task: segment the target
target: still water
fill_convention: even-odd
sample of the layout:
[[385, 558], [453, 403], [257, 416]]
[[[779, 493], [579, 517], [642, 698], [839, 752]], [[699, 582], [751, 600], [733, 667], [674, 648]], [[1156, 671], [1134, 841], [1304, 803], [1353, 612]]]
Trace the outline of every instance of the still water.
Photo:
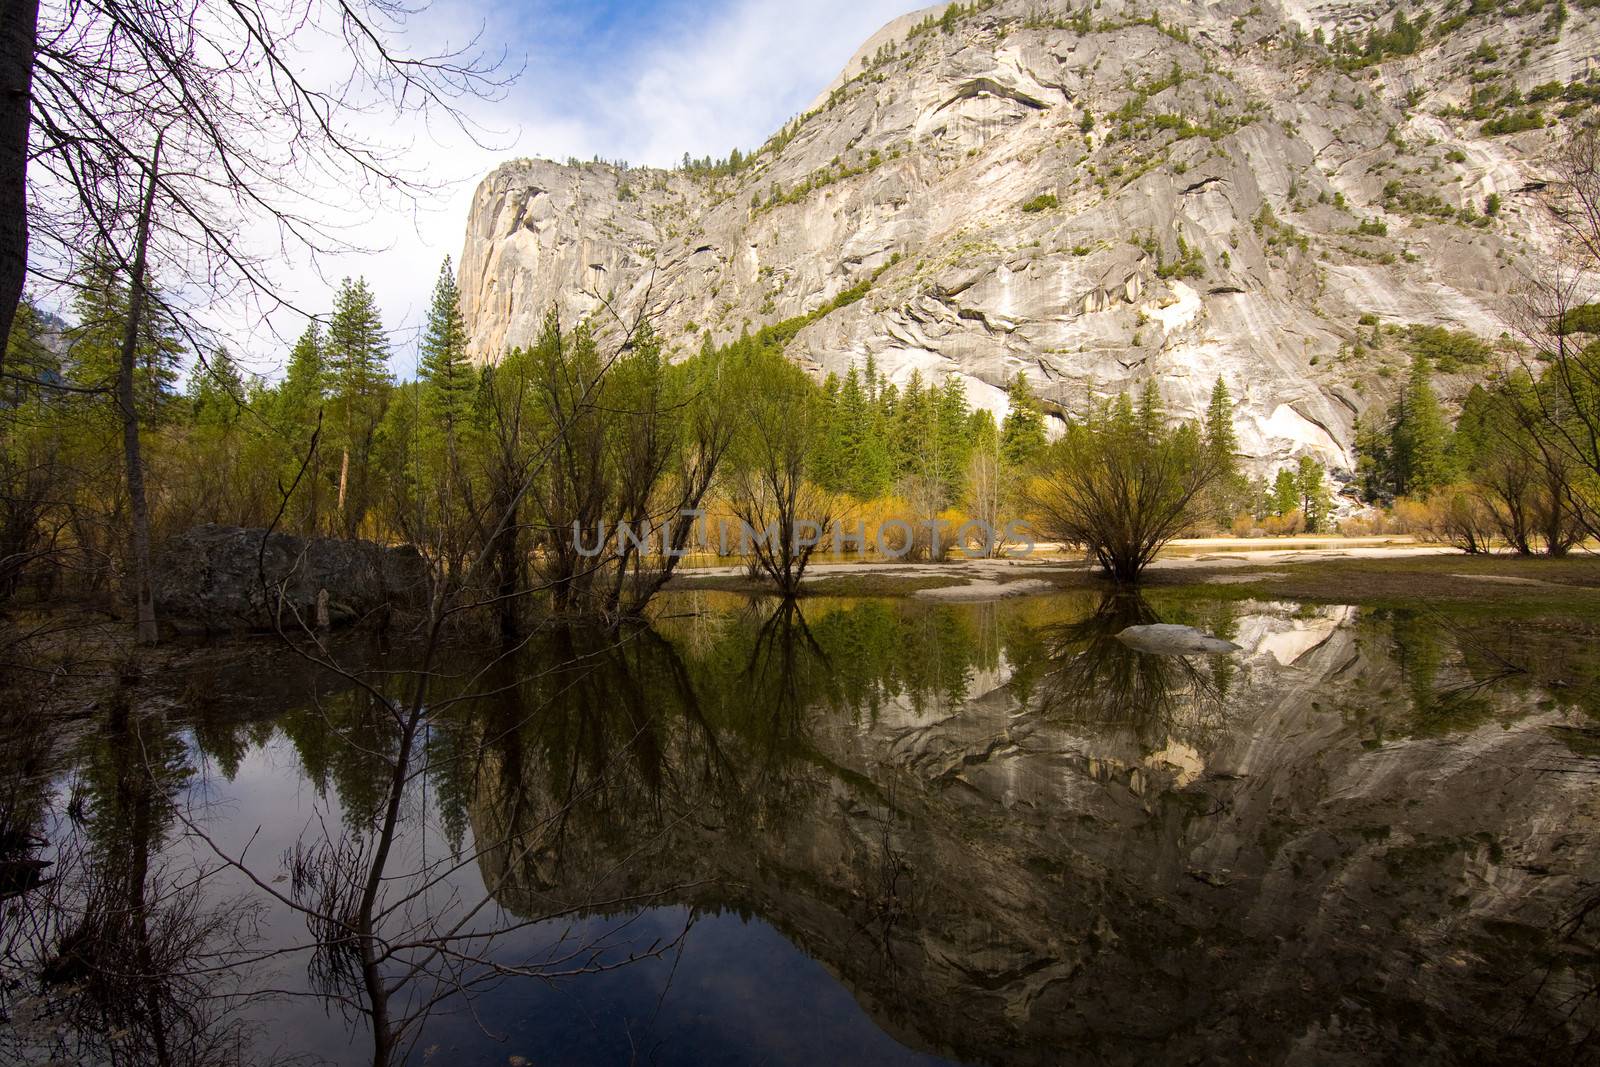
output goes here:
[[[1065, 595], [982, 605], [811, 599], [797, 608], [706, 593], [666, 597], [652, 626], [610, 634], [547, 627], [515, 650], [456, 654], [412, 733], [403, 729], [409, 651], [354, 642], [338, 651], [349, 673], [319, 669], [269, 641], [194, 654], [191, 666], [122, 686], [53, 738], [18, 728], [0, 752], [4, 914], [0, 1055], [7, 1063], [372, 1063], [377, 1032], [392, 1035], [393, 1060], [422, 1064], [658, 1064], [1592, 1061], [1600, 1010], [1600, 664], [1591, 623], [1156, 596]], [[1115, 638], [1129, 624], [1186, 622], [1242, 646], [1231, 656], [1177, 657], [1138, 653]]]

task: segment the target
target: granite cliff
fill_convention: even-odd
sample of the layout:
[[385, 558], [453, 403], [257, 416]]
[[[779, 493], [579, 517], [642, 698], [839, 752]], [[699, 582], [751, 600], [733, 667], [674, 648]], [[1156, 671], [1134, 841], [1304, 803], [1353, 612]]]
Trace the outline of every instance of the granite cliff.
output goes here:
[[821, 374], [873, 359], [891, 377], [961, 375], [972, 403], [1003, 411], [1006, 383], [1024, 371], [1059, 412], [1154, 377], [1174, 414], [1197, 414], [1219, 374], [1237, 399], [1241, 445], [1259, 469], [1307, 452], [1348, 471], [1355, 418], [1394, 395], [1407, 355], [1400, 333], [1373, 336], [1373, 325], [1438, 324], [1494, 340], [1507, 331], [1518, 280], [1552, 251], [1539, 161], [1600, 96], [1588, 79], [1600, 63], [1600, 11], [1587, 4], [1392, 3], [1381, 0], [1046, 3], [1007, 0], [909, 13], [872, 37], [807, 112], [737, 164], [662, 170], [524, 160], [497, 168], [477, 188], [459, 268], [465, 312], [478, 358], [529, 342], [552, 305], [568, 320], [644, 310], [679, 351], [804, 315], [788, 354]]

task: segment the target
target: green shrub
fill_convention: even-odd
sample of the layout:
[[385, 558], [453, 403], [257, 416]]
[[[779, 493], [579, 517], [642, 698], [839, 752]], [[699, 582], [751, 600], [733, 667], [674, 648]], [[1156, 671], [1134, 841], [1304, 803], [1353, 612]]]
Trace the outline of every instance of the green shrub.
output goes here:
[[1491, 345], [1470, 332], [1453, 330], [1438, 326], [1411, 325], [1406, 330], [1407, 343], [1413, 354], [1424, 358], [1441, 373], [1451, 373], [1465, 366], [1479, 366], [1489, 362], [1495, 352]]
[[1484, 121], [1480, 131], [1486, 136], [1497, 136], [1543, 128], [1545, 124], [1544, 116], [1539, 109], [1534, 108], [1509, 115]]

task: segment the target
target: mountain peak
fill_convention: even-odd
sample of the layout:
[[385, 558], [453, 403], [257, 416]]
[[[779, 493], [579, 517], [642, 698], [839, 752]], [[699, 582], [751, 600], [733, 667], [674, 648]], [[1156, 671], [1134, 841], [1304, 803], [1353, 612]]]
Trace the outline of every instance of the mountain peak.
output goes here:
[[1087, 398], [1156, 382], [1174, 416], [1197, 415], [1220, 376], [1239, 401], [1241, 446], [1261, 470], [1306, 453], [1348, 471], [1356, 417], [1397, 390], [1415, 327], [1443, 327], [1498, 339], [1523, 268], [1547, 253], [1537, 197], [1539, 159], [1600, 97], [1587, 69], [1600, 50], [1596, 11], [1531, 4], [1491, 16], [1457, 4], [1396, 10], [1379, 3], [1054, 4], [981, 2], [913, 11], [874, 34], [812, 108], [748, 158], [676, 172], [530, 164], [497, 170], [477, 191], [461, 268], [464, 310], [480, 357], [529, 341], [550, 304], [570, 320], [612, 308], [646, 312], [680, 352], [782, 320], [793, 333], [789, 356], [819, 374], [842, 373], [871, 359], [892, 379], [960, 377], [973, 404], [1004, 411], [1008, 383], [1025, 371], [1057, 413], [1079, 410]]

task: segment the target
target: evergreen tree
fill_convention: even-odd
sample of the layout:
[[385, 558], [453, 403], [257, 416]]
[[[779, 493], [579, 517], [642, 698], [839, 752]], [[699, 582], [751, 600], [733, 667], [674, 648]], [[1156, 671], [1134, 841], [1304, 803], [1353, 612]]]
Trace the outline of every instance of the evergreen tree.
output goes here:
[[1239, 447], [1235, 428], [1231, 395], [1220, 375], [1214, 385], [1204, 423], [1204, 441], [1207, 452], [1217, 467], [1219, 474], [1209, 495], [1213, 520], [1225, 526], [1237, 510], [1247, 503], [1248, 483], [1240, 470], [1238, 458]]
[[[6, 346], [4, 365], [19, 378], [50, 382], [60, 378], [60, 362], [44, 341], [44, 325], [42, 317], [31, 300], [25, 297], [18, 305]], [[23, 381], [6, 381], [3, 395], [10, 404], [20, 404], [24, 397], [37, 390]]]
[[386, 365], [387, 345], [375, 299], [364, 279], [352, 280], [346, 277], [338, 290], [325, 344], [324, 356], [334, 398], [345, 408], [381, 394], [391, 381]]
[[1147, 436], [1153, 437], [1159, 434], [1165, 426], [1165, 411], [1163, 401], [1155, 378], [1147, 379], [1141, 392], [1136, 412], [1140, 430]]
[[321, 517], [324, 500], [331, 499], [331, 492], [324, 484], [330, 474], [323, 463], [324, 445], [320, 438], [314, 452], [308, 453], [312, 436], [324, 406], [329, 378], [323, 338], [319, 325], [313, 320], [297, 340], [290, 354], [284, 379], [273, 392], [270, 408], [275, 425], [286, 440], [287, 446], [278, 458], [279, 480], [284, 486], [293, 485], [303, 463], [307, 468], [295, 490], [294, 508], [285, 516], [295, 530], [304, 534], [321, 534]]
[[867, 485], [868, 479], [865, 460], [869, 422], [867, 399], [861, 385], [861, 377], [857, 368], [853, 365], [847, 373], [839, 390], [837, 409], [837, 420], [833, 428], [836, 438], [835, 448], [840, 467], [838, 481], [843, 489], [861, 500], [873, 494]]
[[1046, 445], [1045, 416], [1043, 408], [1031, 387], [1026, 373], [1019, 372], [1009, 387], [1009, 407], [1001, 428], [1001, 454], [1006, 464], [1015, 470], [1027, 465], [1042, 453]]
[[1331, 495], [1328, 489], [1323, 465], [1310, 455], [1302, 455], [1299, 460], [1295, 480], [1300, 509], [1305, 518], [1307, 532], [1324, 532], [1331, 517], [1332, 505]]
[[960, 378], [954, 375], [947, 375], [940, 386], [935, 403], [935, 466], [930, 472], [943, 486], [945, 504], [958, 500], [963, 488], [967, 463], [971, 453], [972, 443], [971, 413], [966, 401], [965, 390]]
[[845, 488], [845, 476], [842, 445], [843, 429], [840, 407], [841, 382], [835, 372], [829, 372], [822, 385], [819, 400], [819, 422], [823, 429], [819, 436], [816, 453], [812, 463], [813, 476], [817, 484], [835, 492], [843, 492]]
[[1358, 417], [1354, 427], [1354, 443], [1357, 459], [1356, 473], [1360, 496], [1368, 503], [1376, 502], [1386, 494], [1393, 491], [1393, 477], [1390, 436], [1379, 422]]
[[1239, 447], [1234, 425], [1233, 407], [1230, 394], [1223, 379], [1219, 376], [1214, 384], [1205, 421], [1205, 442], [1208, 452], [1231, 469], [1237, 471], [1237, 455]]
[[1284, 517], [1297, 509], [1301, 501], [1299, 481], [1295, 470], [1285, 467], [1278, 471], [1270, 492], [1269, 510], [1273, 515]]
[[200, 427], [232, 427], [239, 419], [245, 394], [244, 380], [226, 349], [222, 348], [211, 355], [204, 364], [197, 362], [191, 374], [188, 389], [193, 421]]
[[893, 462], [890, 435], [892, 409], [885, 402], [888, 395], [884, 390], [881, 378], [875, 385], [870, 373], [871, 365], [869, 360], [869, 373], [862, 379], [866, 390], [865, 423], [859, 434], [857, 491], [862, 499], [874, 499], [889, 493], [893, 478]]
[[391, 379], [386, 365], [387, 345], [375, 299], [364, 279], [345, 279], [341, 284], [329, 325], [325, 350], [335, 422], [341, 454], [336, 503], [343, 520], [344, 536], [355, 537], [366, 512], [370, 495], [372, 453], [375, 434], [383, 416]]
[[319, 325], [314, 321], [307, 326], [291, 351], [283, 383], [279, 388], [280, 412], [285, 420], [302, 423], [314, 421], [315, 413], [322, 405], [325, 398], [328, 379], [322, 334]]
[[914, 370], [899, 397], [895, 412], [895, 430], [891, 453], [893, 476], [898, 478], [913, 472], [922, 453], [926, 429], [931, 421], [931, 404], [924, 388], [920, 370]]
[[429, 429], [441, 433], [446, 441], [453, 443], [467, 418], [476, 389], [476, 378], [466, 352], [466, 328], [460, 308], [460, 295], [448, 256], [441, 267], [420, 346], [419, 377], [422, 386], [421, 408]]
[[1410, 377], [1396, 415], [1391, 436], [1396, 492], [1401, 495], [1424, 496], [1451, 481], [1449, 454], [1449, 428], [1431, 385], [1431, 367], [1426, 357], [1419, 354], [1414, 357]]
[[[108, 252], [100, 250], [91, 253], [77, 281], [72, 310], [78, 323], [67, 331], [70, 377], [76, 385], [111, 391], [119, 374], [123, 336], [128, 318], [129, 291], [115, 262]], [[136, 369], [133, 395], [142, 420], [153, 422], [176, 392], [179, 363], [184, 352], [170, 317], [162, 312], [156, 287], [147, 279], [146, 290], [150, 295], [142, 319], [135, 353]]]

